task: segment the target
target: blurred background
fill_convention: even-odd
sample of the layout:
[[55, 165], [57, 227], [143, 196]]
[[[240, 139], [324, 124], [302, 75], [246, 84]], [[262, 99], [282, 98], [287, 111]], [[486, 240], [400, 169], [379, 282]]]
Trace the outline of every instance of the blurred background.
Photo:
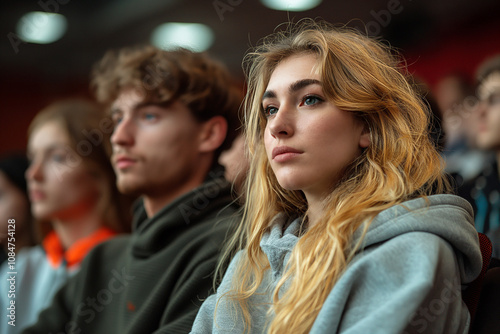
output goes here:
[[[326, 0], [300, 1], [286, 0], [285, 8], [277, 9], [277, 4], [269, 0], [37, 0], [3, 0], [0, 5], [0, 24], [2, 35], [0, 46], [0, 102], [0, 153], [26, 148], [26, 128], [37, 111], [59, 98], [79, 96], [91, 96], [88, 87], [89, 72], [93, 64], [102, 57], [106, 50], [135, 44], [156, 43], [159, 47], [168, 48], [182, 42], [194, 49], [205, 50], [226, 64], [243, 85], [242, 59], [248, 48], [273, 31], [278, 24], [291, 20], [296, 21], [304, 17], [322, 18], [332, 23], [344, 24], [366, 30], [371, 36], [379, 36], [400, 50], [407, 60], [410, 71], [434, 89], [440, 79], [450, 73], [460, 73], [472, 82], [478, 63], [500, 51], [500, 0]], [[291, 3], [305, 2], [305, 7], [291, 7]], [[201, 38], [200, 40], [191, 40], [191, 36]]]

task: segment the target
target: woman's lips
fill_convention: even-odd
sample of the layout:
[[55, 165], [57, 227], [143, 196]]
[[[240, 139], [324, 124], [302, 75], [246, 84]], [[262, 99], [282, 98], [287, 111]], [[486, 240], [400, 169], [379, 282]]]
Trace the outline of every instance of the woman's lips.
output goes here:
[[46, 195], [43, 191], [39, 190], [31, 190], [29, 194], [30, 194], [30, 200], [34, 202], [40, 201], [46, 198]]
[[272, 159], [277, 162], [284, 162], [294, 158], [299, 155], [303, 153], [303, 151], [298, 150], [294, 148], [286, 146], [280, 146], [275, 148], [274, 148], [272, 152]]

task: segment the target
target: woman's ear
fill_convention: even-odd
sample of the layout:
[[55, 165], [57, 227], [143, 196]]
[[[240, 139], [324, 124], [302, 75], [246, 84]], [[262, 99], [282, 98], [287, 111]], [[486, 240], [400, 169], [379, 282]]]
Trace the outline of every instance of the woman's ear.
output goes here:
[[216, 116], [203, 123], [201, 129], [200, 133], [200, 137], [199, 152], [212, 152], [216, 150], [221, 146], [224, 141], [226, 137], [227, 131], [227, 121], [224, 117], [220, 116]]
[[359, 142], [359, 146], [362, 148], [365, 148], [369, 146], [371, 142], [370, 136], [371, 138], [371, 133], [368, 126], [365, 124], [362, 131]]

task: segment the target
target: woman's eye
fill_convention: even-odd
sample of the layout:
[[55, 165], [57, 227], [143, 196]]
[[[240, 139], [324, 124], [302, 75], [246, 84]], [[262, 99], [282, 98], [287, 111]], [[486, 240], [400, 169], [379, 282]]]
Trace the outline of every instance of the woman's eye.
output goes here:
[[274, 115], [278, 112], [278, 108], [277, 108], [273, 106], [269, 106], [264, 109], [264, 111], [265, 115], [269, 117], [270, 116]]
[[66, 158], [66, 154], [60, 153], [53, 153], [51, 157], [53, 161], [60, 163], [64, 162]]
[[322, 99], [316, 96], [307, 96], [303, 99], [302, 104], [303, 105], [313, 105], [323, 101]]

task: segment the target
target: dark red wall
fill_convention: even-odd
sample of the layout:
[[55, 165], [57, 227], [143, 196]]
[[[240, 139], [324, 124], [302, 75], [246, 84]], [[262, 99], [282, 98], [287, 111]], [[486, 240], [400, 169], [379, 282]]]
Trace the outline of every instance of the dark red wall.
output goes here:
[[476, 69], [486, 59], [496, 54], [500, 54], [500, 20], [494, 20], [480, 24], [473, 23], [452, 32], [443, 32], [428, 42], [414, 47], [405, 52], [405, 58], [407, 59], [410, 71], [427, 82], [433, 88], [441, 77], [452, 72], [461, 72], [469, 75], [470, 79], [474, 80]]
[[[432, 39], [402, 50], [408, 62], [410, 71], [428, 83], [432, 88], [441, 77], [451, 72], [460, 71], [466, 73], [472, 78], [479, 64], [487, 58], [500, 52], [500, 20], [493, 19], [480, 22], [469, 22], [461, 27], [449, 31], [436, 32]], [[17, 69], [9, 73], [2, 73], [0, 80], [0, 95], [1, 101], [0, 124], [0, 154], [14, 150], [23, 150], [26, 145], [26, 130], [31, 120], [38, 111], [52, 102], [60, 98], [78, 96], [89, 96], [87, 84], [87, 78], [66, 78], [55, 80], [47, 74], [43, 74], [39, 69]]]

